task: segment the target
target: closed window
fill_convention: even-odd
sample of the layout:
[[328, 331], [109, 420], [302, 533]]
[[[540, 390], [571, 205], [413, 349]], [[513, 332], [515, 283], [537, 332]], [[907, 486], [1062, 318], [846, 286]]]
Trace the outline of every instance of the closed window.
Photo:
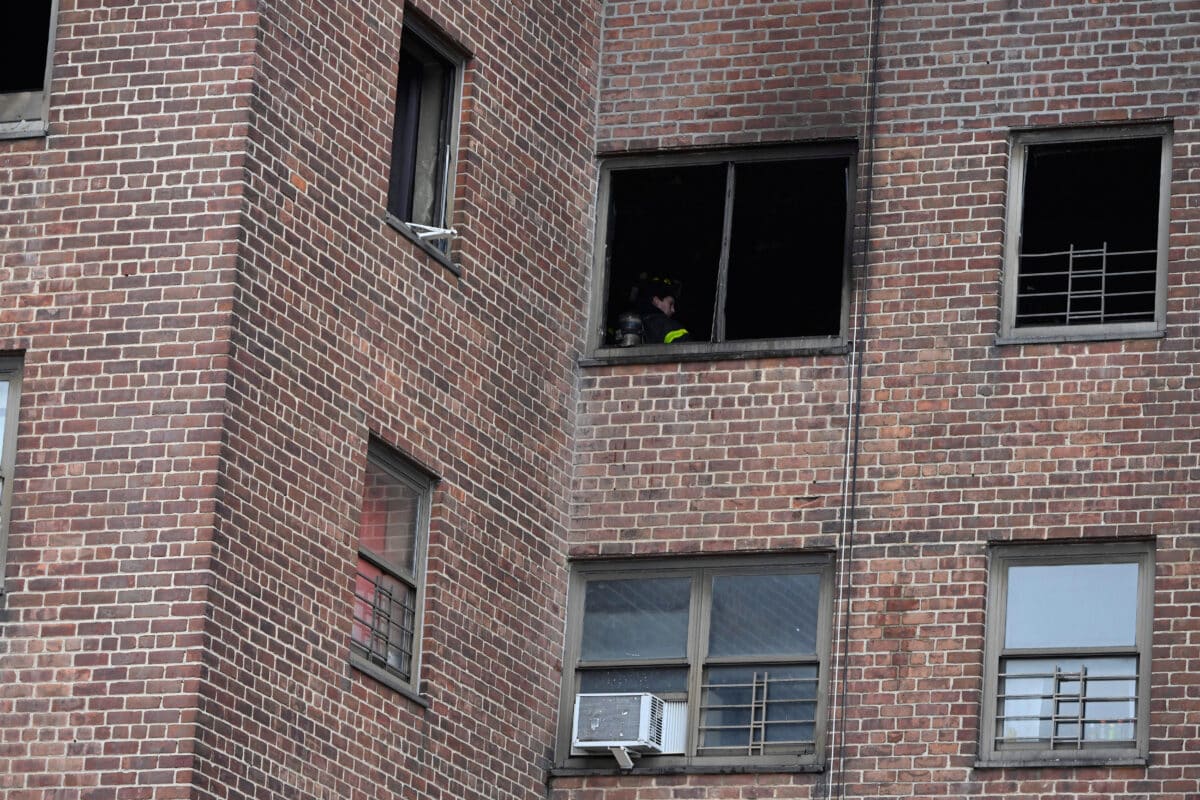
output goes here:
[[22, 0], [7, 5], [5, 21], [8, 27], [6, 43], [0, 50], [0, 138], [40, 135], [45, 133], [53, 39], [57, 7], [57, 0]]
[[452, 193], [460, 85], [463, 58], [413, 15], [406, 12], [399, 61], [388, 198], [388, 214], [394, 225], [416, 240], [440, 253], [448, 251], [449, 203]]
[[[6, 563], [6, 557], [13, 492], [14, 465], [16, 458], [17, 425], [21, 385], [21, 364], [20, 359], [3, 356], [0, 360], [0, 576]], [[5, 592], [4, 579], [0, 577], [0, 596]]]
[[664, 702], [665, 732], [660, 752], [640, 751], [634, 765], [655, 768], [692, 765], [793, 766], [818, 763], [823, 753], [828, 669], [831, 566], [827, 557], [763, 559], [578, 565], [573, 576], [570, 642], [571, 677], [564, 693], [562, 762], [567, 765], [615, 768], [611, 755], [570, 745], [577, 694], [650, 693]]
[[1094, 545], [997, 547], [992, 556], [988, 627], [987, 695], [982, 728], [982, 760], [1002, 763], [1127, 760], [1145, 756], [1148, 713], [1153, 554], [1148, 543]]
[[[847, 312], [847, 287], [854, 155], [851, 146], [837, 145], [628, 157], [608, 161], [601, 174], [601, 237], [597, 255], [597, 273], [605, 283], [597, 296], [603, 299], [594, 336], [595, 350], [606, 357], [644, 357], [652, 347], [663, 357], [829, 347], [844, 341]], [[645, 323], [639, 334], [629, 335], [631, 322]], [[670, 307], [658, 301], [670, 296]]]
[[1004, 336], [1016, 339], [1065, 339], [1110, 338], [1158, 334], [1163, 328], [1165, 316], [1166, 239], [1169, 211], [1170, 131], [1159, 126], [1020, 133], [1013, 141], [1005, 270]]
[[352, 661], [362, 669], [410, 691], [417, 692], [424, 563], [430, 509], [431, 479], [385, 446], [373, 440], [368, 454], [359, 531], [359, 551], [351, 648]]

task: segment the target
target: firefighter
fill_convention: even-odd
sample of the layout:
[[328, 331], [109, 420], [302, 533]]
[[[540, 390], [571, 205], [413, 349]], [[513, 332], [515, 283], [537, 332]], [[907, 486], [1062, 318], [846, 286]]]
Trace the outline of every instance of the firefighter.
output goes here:
[[669, 278], [652, 277], [642, 281], [638, 291], [638, 297], [643, 327], [643, 341], [647, 344], [672, 343], [688, 341], [688, 331], [682, 324], [673, 319], [680, 287], [679, 283]]

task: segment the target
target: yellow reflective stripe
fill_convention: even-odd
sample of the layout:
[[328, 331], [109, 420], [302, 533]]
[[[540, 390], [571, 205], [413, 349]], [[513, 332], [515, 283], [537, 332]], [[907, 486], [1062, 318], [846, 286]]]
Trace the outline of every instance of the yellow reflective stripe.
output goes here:
[[683, 336], [687, 335], [688, 331], [685, 329], [677, 329], [667, 333], [664, 338], [664, 343], [670, 343]]

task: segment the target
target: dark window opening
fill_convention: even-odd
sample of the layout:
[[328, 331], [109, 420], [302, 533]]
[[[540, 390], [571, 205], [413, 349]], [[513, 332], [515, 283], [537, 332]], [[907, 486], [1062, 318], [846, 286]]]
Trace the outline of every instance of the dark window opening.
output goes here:
[[847, 238], [849, 156], [739, 161], [613, 170], [610, 175], [607, 228], [607, 344], [616, 344], [622, 313], [644, 311], [646, 298], [636, 296], [648, 277], [668, 279], [677, 287], [675, 319], [687, 328], [689, 341], [718, 342], [840, 336], [842, 328]]
[[51, 0], [23, 0], [16, 3], [11, 3], [7, 11], [9, 30], [8, 40], [0, 52], [0, 93], [42, 91], [44, 86], [50, 40]]
[[[456, 64], [407, 27], [402, 35], [398, 74], [387, 212], [398, 221], [428, 228], [447, 228], [447, 205], [451, 175], [455, 97], [458, 68]], [[434, 237], [430, 243], [445, 250], [445, 238]], [[415, 229], [419, 236], [424, 229]]]
[[1156, 312], [1162, 139], [1158, 136], [1104, 141], [1079, 141], [1027, 145], [1026, 151], [1015, 327], [1062, 326], [1154, 321]]

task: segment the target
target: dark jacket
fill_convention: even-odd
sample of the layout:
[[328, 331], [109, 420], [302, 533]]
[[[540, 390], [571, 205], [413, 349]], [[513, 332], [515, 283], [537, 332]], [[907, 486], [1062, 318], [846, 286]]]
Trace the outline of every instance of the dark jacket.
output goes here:
[[642, 316], [644, 336], [644, 342], [648, 344], [671, 343], [675, 342], [688, 341], [688, 331], [684, 326], [657, 310]]

